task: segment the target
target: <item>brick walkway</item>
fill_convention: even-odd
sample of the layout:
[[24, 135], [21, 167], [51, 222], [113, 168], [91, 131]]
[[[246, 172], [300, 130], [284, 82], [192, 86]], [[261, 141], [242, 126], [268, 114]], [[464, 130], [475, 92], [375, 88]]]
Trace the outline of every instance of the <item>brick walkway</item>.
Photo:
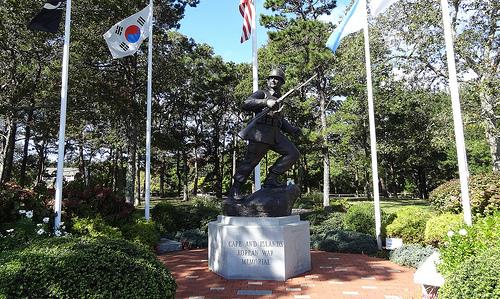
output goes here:
[[311, 271], [290, 279], [284, 282], [278, 281], [227, 280], [208, 270], [207, 253], [206, 249], [167, 253], [158, 257], [168, 268], [173, 274], [178, 285], [176, 298], [203, 299], [228, 298], [291, 298], [295, 299], [304, 298], [319, 299], [345, 298], [394, 299], [421, 298], [420, 287], [413, 283], [414, 270], [397, 265], [389, 261], [358, 254], [346, 254], [317, 251], [311, 251], [312, 267]]

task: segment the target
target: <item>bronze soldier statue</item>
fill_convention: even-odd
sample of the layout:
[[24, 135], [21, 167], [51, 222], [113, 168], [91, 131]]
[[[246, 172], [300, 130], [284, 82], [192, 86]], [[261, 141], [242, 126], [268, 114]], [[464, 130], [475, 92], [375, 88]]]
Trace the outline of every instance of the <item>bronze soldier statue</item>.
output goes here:
[[[259, 115], [253, 120], [240, 133], [240, 137], [249, 141], [245, 156], [237, 169], [233, 178], [233, 184], [229, 190], [228, 197], [237, 200], [243, 199], [241, 192], [241, 188], [247, 180], [249, 176], [269, 149], [281, 155], [270, 168], [263, 185], [264, 188], [275, 188], [286, 186], [278, 181], [278, 176], [286, 172], [299, 158], [299, 151], [295, 146], [281, 131], [297, 136], [301, 134], [301, 130], [291, 125], [281, 114], [281, 104], [278, 100], [281, 95], [280, 91], [282, 86], [285, 82], [285, 73], [280, 69], [276, 68], [271, 71], [267, 79], [268, 90], [258, 90], [245, 100], [242, 109], [250, 112], [254, 112]], [[262, 114], [262, 110], [270, 110], [266, 113]]]

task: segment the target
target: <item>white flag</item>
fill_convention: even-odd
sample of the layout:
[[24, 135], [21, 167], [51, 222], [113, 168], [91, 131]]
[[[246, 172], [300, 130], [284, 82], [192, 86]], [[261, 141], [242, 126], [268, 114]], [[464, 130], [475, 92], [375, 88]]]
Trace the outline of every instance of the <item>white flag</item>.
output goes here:
[[370, 5], [371, 16], [374, 17], [375, 17], [384, 12], [387, 8], [398, 0], [372, 0], [369, 5]]
[[113, 58], [121, 58], [133, 54], [138, 50], [144, 39], [148, 38], [149, 28], [151, 21], [151, 8], [149, 4], [143, 10], [119, 22], [110, 28], [103, 36], [109, 48]]

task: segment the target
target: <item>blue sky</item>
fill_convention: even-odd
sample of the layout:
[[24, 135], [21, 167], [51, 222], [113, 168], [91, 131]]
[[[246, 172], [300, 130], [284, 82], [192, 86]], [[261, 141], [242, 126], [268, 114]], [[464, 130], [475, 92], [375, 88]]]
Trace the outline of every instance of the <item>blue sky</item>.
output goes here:
[[[244, 62], [250, 63], [252, 59], [252, 44], [250, 39], [241, 45], [240, 41], [243, 19], [238, 11], [239, 0], [201, 0], [199, 5], [195, 8], [187, 7], [184, 18], [181, 21], [181, 28], [178, 30], [183, 34], [194, 39], [198, 43], [206, 43], [213, 47], [216, 55], [222, 56], [225, 61]], [[258, 48], [267, 43], [267, 29], [261, 26], [257, 23], [257, 32]], [[258, 16], [263, 13], [271, 15], [270, 11], [265, 12], [263, 6], [264, 0], [254, 0]], [[350, 0], [339, 0], [338, 6], [334, 11], [335, 16], [343, 14], [345, 3]], [[325, 18], [325, 20], [331, 20], [331, 18]]]

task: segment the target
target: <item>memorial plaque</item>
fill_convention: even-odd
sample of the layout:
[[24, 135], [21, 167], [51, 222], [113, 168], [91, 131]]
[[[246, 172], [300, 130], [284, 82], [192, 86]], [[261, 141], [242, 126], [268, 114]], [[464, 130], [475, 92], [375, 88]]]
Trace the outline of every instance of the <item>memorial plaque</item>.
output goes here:
[[216, 273], [228, 279], [252, 279], [285, 280], [290, 277], [310, 270], [309, 235], [309, 222], [301, 221], [298, 216], [265, 218], [261, 217], [235, 217], [219, 216], [218, 220], [209, 224], [209, 268]]

